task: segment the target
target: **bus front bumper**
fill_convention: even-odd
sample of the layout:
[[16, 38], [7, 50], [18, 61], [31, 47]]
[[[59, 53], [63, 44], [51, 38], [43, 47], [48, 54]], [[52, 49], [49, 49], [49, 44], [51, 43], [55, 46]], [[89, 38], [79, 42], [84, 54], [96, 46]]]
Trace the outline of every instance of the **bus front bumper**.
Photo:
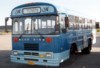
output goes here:
[[53, 59], [47, 59], [43, 58], [45, 59], [41, 58], [36, 58], [30, 57], [26, 56], [28, 57], [21, 56], [17, 56], [11, 55], [11, 62], [21, 63], [26, 64], [32, 65], [36, 65], [49, 66], [59, 66], [60, 64], [59, 60]]

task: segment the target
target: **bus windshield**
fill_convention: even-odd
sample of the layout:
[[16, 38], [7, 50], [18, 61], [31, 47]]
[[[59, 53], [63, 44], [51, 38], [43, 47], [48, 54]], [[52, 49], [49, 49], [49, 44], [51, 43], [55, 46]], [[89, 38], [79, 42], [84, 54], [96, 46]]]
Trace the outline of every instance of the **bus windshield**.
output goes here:
[[56, 18], [56, 16], [39, 16], [37, 17], [31, 17], [17, 18], [13, 18], [13, 34], [37, 34], [35, 35], [40, 34], [55, 34], [56, 30], [55, 32]]

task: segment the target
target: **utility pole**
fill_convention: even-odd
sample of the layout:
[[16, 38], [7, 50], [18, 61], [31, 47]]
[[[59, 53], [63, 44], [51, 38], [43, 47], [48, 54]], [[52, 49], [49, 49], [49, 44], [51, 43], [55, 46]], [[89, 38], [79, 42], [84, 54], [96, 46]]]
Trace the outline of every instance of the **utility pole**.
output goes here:
[[5, 32], [8, 32], [7, 27], [7, 23], [9, 19], [9, 17], [5, 17]]

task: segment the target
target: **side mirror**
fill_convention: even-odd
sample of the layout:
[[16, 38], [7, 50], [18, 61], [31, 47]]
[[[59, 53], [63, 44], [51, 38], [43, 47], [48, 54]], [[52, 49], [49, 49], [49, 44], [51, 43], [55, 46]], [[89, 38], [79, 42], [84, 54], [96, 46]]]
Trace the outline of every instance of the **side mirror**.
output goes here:
[[65, 17], [65, 27], [69, 27], [69, 21], [68, 17]]
[[6, 23], [9, 19], [9, 17], [6, 17], [5, 19]]
[[62, 33], [66, 33], [67, 31], [64, 27], [62, 30]]
[[5, 32], [8, 32], [7, 27], [7, 23], [9, 19], [9, 17], [6, 17], [5, 20]]

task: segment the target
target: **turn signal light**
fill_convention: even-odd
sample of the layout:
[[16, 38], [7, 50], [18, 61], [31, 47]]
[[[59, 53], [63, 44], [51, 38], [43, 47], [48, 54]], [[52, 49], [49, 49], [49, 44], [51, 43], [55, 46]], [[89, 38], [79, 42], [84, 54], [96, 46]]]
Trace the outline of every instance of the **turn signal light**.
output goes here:
[[46, 38], [46, 42], [50, 43], [51, 41], [52, 43], [52, 38], [48, 37]]
[[14, 39], [14, 42], [18, 42], [18, 38], [16, 36]]

